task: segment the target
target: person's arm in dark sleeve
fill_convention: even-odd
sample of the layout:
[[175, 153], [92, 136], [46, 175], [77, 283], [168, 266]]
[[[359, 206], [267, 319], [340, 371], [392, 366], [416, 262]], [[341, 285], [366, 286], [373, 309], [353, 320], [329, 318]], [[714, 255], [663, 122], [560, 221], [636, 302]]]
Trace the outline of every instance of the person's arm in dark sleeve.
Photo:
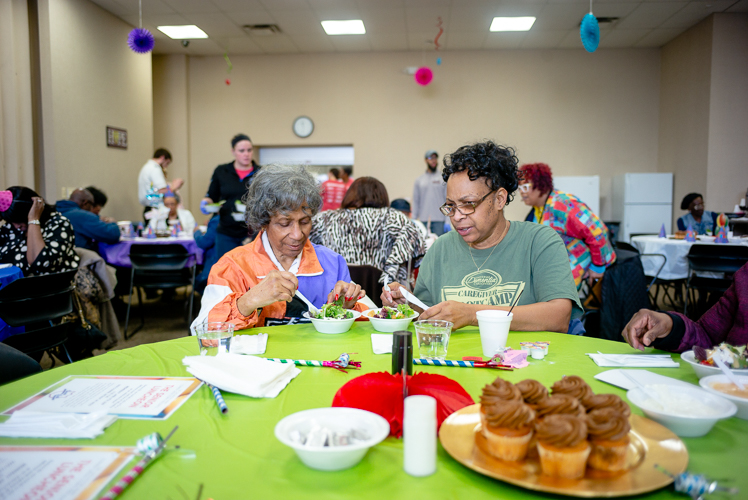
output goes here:
[[677, 227], [679, 231], [684, 231], [687, 229], [684, 223], [683, 218], [684, 217], [680, 217], [677, 221]]
[[221, 189], [219, 177], [218, 172], [218, 168], [213, 174], [211, 180], [208, 190], [206, 194], [206, 197], [211, 199], [213, 203], [220, 201], [221, 197]]

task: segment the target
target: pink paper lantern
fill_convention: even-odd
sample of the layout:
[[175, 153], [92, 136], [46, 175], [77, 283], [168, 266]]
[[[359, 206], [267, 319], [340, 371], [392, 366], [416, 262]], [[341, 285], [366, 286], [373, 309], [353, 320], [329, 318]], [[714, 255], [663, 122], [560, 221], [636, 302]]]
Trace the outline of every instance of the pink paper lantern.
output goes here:
[[415, 74], [415, 80], [419, 85], [426, 86], [430, 84], [433, 78], [433, 73], [431, 69], [427, 67], [419, 67]]

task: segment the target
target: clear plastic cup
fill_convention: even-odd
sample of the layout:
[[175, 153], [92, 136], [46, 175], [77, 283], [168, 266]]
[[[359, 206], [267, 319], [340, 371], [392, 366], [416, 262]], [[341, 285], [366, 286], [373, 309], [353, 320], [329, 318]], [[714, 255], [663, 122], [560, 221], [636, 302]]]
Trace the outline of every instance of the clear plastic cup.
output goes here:
[[513, 316], [506, 311], [498, 310], [484, 310], [475, 312], [478, 320], [482, 350], [485, 357], [491, 358], [501, 349], [506, 347], [510, 326]]
[[453, 325], [453, 323], [445, 320], [421, 320], [414, 323], [419, 349], [419, 357], [423, 359], [437, 359], [442, 360], [446, 359], [449, 341]]
[[215, 356], [225, 354], [230, 352], [230, 346], [234, 331], [234, 324], [226, 322], [206, 322], [195, 326], [195, 330], [199, 346], [201, 356]]

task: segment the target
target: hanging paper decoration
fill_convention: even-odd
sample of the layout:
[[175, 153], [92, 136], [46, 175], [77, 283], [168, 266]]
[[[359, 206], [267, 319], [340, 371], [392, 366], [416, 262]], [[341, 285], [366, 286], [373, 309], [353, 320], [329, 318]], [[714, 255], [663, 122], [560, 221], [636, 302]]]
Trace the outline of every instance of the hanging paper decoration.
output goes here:
[[441, 35], [443, 34], [444, 30], [442, 26], [442, 19], [439, 15], [438, 19], [437, 28], [439, 28], [439, 32], [436, 36], [434, 40], [434, 44], [437, 51], [439, 50], [440, 46], [438, 41]]
[[154, 36], [150, 32], [150, 31], [144, 28], [135, 28], [129, 33], [127, 42], [130, 49], [137, 53], [148, 53], [154, 48], [155, 42]]
[[667, 234], [665, 228], [664, 223], [663, 223], [660, 230], [659, 234], [659, 238], [666, 238], [667, 236]]
[[590, 11], [583, 19], [580, 28], [580, 35], [584, 48], [591, 53], [595, 52], [599, 45], [600, 37], [599, 25], [595, 16]]
[[441, 57], [438, 57], [436, 60], [436, 64], [439, 65], [441, 65], [442, 61]]
[[433, 73], [431, 69], [427, 67], [421, 67], [417, 69], [417, 70], [414, 76], [416, 81], [419, 85], [426, 86], [430, 84], [433, 78]]
[[[233, 66], [228, 56], [227, 52], [224, 53], [224, 58], [227, 64], [227, 74], [230, 74], [233, 68]], [[231, 84], [231, 82], [230, 78], [226, 78], [225, 83], [227, 86]]]

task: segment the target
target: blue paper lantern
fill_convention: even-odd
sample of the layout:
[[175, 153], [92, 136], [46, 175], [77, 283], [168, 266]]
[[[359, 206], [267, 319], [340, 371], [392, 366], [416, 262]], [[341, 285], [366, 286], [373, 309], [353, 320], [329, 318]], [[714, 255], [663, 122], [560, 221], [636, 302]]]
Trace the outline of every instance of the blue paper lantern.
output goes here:
[[598, 47], [600, 38], [599, 25], [597, 19], [592, 13], [588, 13], [583, 19], [580, 28], [580, 36], [584, 47], [588, 52], [593, 53]]

